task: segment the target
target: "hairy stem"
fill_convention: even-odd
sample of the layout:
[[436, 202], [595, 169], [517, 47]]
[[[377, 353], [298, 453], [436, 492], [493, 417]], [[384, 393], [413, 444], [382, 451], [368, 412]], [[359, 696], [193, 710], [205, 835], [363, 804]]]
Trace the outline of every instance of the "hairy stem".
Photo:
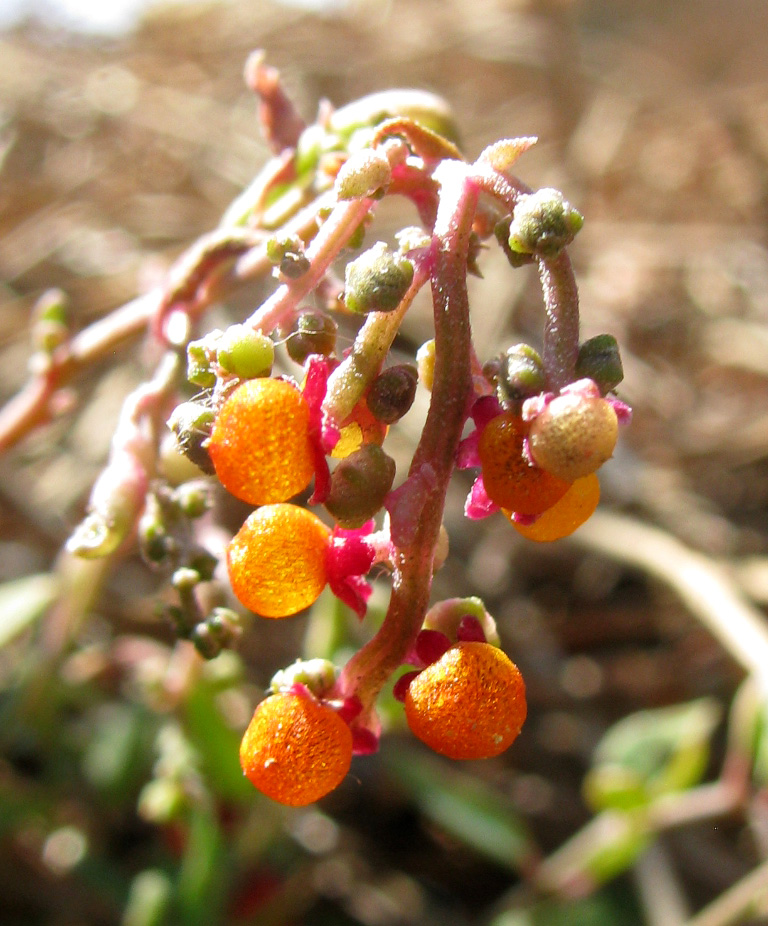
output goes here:
[[555, 258], [539, 257], [538, 264], [546, 312], [543, 349], [543, 360], [550, 390], [557, 391], [574, 380], [579, 343], [579, 307], [578, 292], [572, 266], [567, 254], [564, 249]]

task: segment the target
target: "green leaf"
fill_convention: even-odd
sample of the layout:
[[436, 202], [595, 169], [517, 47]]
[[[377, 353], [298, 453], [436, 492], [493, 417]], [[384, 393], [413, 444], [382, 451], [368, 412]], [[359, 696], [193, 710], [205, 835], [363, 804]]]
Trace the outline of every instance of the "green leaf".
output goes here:
[[704, 775], [709, 757], [709, 741], [720, 719], [720, 707], [713, 699], [704, 698], [681, 705], [635, 713], [621, 720], [607, 732], [595, 751], [592, 768], [584, 782], [585, 798], [593, 809], [625, 809], [642, 806], [661, 794], [684, 790], [698, 783]]
[[398, 748], [397, 752], [388, 749], [383, 758], [387, 768], [399, 784], [413, 799], [421, 812], [453, 837], [503, 866], [517, 871], [529, 864], [537, 852], [524, 822], [509, 799], [483, 782], [467, 774], [448, 769], [445, 763], [417, 752]]
[[59, 581], [56, 575], [48, 573], [38, 573], [3, 583], [0, 587], [0, 647], [4, 646], [12, 640], [44, 614], [56, 598], [59, 590]]

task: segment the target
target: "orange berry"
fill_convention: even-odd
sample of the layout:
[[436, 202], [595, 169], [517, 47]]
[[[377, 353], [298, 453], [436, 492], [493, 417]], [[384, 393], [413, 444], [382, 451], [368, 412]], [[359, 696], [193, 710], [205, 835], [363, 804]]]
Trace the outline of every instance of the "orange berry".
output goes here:
[[408, 688], [405, 699], [406, 719], [412, 732], [435, 751], [450, 758], [459, 759], [489, 758], [498, 755], [508, 748], [518, 735], [527, 713], [524, 681], [518, 669], [504, 652], [490, 644], [479, 642], [460, 642], [450, 647], [441, 657], [418, 674]]
[[554, 398], [531, 423], [529, 437], [530, 452], [538, 466], [555, 476], [570, 482], [593, 473], [612, 456], [618, 438], [618, 419], [612, 404], [604, 398], [567, 393]]
[[478, 451], [482, 467], [483, 482], [489, 498], [502, 508], [528, 515], [536, 515], [548, 509], [568, 491], [569, 483], [536, 466], [531, 465], [524, 456], [523, 447], [528, 425], [517, 415], [510, 412], [501, 414], [490, 420], [480, 435]]
[[309, 438], [309, 409], [306, 401], [297, 388], [285, 380], [260, 378], [243, 382], [224, 402], [215, 419], [207, 449], [220, 481], [233, 495], [253, 505], [261, 505], [285, 501], [307, 487], [314, 472], [312, 448]]
[[[575, 481], [563, 497], [544, 513], [531, 525], [522, 525], [511, 520], [513, 527], [526, 538], [539, 542], [550, 542], [569, 535], [579, 527], [594, 513], [600, 499], [600, 487], [597, 475], [593, 473]], [[510, 511], [503, 511], [510, 518]]]
[[330, 531], [317, 516], [305, 509], [291, 504], [282, 503], [261, 507], [252, 513], [230, 543], [227, 550], [228, 571], [234, 594], [245, 607], [264, 617], [278, 618], [292, 615], [311, 605], [319, 596], [327, 581], [326, 554], [330, 539]]
[[275, 801], [290, 806], [304, 806], [322, 798], [340, 784], [350, 768], [354, 740], [349, 727], [333, 709], [317, 701], [311, 696], [288, 691], [271, 695], [258, 705], [246, 730], [240, 747], [240, 760], [244, 773], [256, 788]]

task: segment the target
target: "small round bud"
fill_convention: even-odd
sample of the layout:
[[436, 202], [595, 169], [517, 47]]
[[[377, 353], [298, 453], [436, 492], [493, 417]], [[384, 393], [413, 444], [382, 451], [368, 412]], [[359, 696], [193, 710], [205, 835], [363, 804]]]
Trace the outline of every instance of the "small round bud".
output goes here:
[[580, 346], [576, 363], [576, 374], [578, 378], [588, 378], [596, 382], [603, 396], [613, 390], [623, 380], [624, 374], [617, 341], [611, 334], [601, 334], [587, 340]]
[[274, 347], [269, 337], [245, 325], [240, 324], [232, 326], [223, 333], [217, 344], [217, 360], [222, 369], [243, 379], [249, 379], [270, 375], [274, 358]]
[[212, 341], [217, 340], [219, 332], [212, 332], [217, 338], [201, 339], [190, 343], [187, 347], [187, 378], [190, 383], [204, 389], [212, 388], [216, 382], [216, 376], [212, 366], [212, 350], [211, 345]]
[[330, 491], [325, 502], [326, 507], [342, 528], [355, 528], [362, 525], [379, 511], [393, 483], [396, 471], [395, 462], [376, 444], [369, 443], [347, 456], [338, 464], [331, 477]]
[[187, 518], [194, 519], [201, 517], [211, 507], [211, 497], [210, 484], [202, 480], [193, 480], [180, 485], [174, 490], [173, 499], [178, 508]]
[[366, 397], [368, 408], [375, 417], [386, 424], [393, 424], [405, 415], [412, 405], [415, 397], [418, 380], [418, 371], [416, 366], [411, 364], [402, 364], [391, 367], [384, 371], [373, 381]]
[[297, 363], [303, 364], [309, 355], [316, 354], [327, 356], [332, 354], [336, 346], [337, 324], [330, 316], [324, 313], [313, 311], [308, 311], [300, 314], [297, 318], [294, 331], [289, 335], [286, 345], [289, 356]]
[[423, 249], [430, 246], [432, 239], [430, 235], [422, 228], [418, 226], [408, 226], [396, 232], [394, 237], [398, 244], [399, 250], [403, 253], [413, 250]]
[[164, 563], [176, 550], [177, 544], [168, 532], [162, 507], [155, 493], [151, 491], [147, 496], [144, 510], [138, 524], [137, 532], [141, 553], [147, 562], [154, 564]]
[[618, 420], [614, 409], [607, 399], [569, 393], [565, 393], [552, 400], [532, 422], [528, 436], [530, 451], [536, 465], [560, 479], [570, 482], [594, 472], [612, 456], [618, 436]]
[[32, 336], [34, 348], [49, 354], [68, 339], [70, 333], [68, 319], [69, 300], [66, 293], [55, 287], [44, 292], [33, 306], [32, 321]]
[[185, 402], [175, 408], [168, 421], [168, 426], [175, 438], [178, 447], [184, 455], [200, 469], [207, 474], [212, 474], [214, 470], [211, 460], [205, 445], [209, 438], [214, 419], [214, 413], [210, 407], [194, 402]]
[[335, 182], [336, 195], [341, 200], [352, 200], [367, 197], [381, 197], [391, 181], [391, 169], [388, 159], [382, 152], [375, 149], [364, 149], [351, 155], [340, 169]]
[[199, 584], [201, 578], [199, 574], [195, 569], [187, 567], [180, 567], [174, 571], [171, 579], [171, 583], [176, 590], [180, 592], [186, 592], [190, 591]]
[[571, 242], [584, 223], [582, 215], [567, 202], [559, 191], [547, 187], [531, 194], [522, 196], [515, 208], [509, 234], [508, 243], [512, 251], [524, 254], [534, 254], [553, 257]]
[[328, 692], [336, 681], [337, 673], [335, 665], [329, 660], [321, 658], [315, 658], [307, 660], [298, 660], [292, 665], [278, 671], [271, 680], [269, 687], [272, 693], [289, 690], [296, 684], [304, 685], [310, 692], [319, 697]]
[[497, 380], [497, 391], [499, 400], [503, 406], [507, 406], [543, 392], [546, 388], [546, 375], [543, 362], [538, 352], [528, 345], [522, 343], [510, 347], [502, 359]]
[[431, 391], [434, 378], [435, 354], [435, 341], [432, 339], [427, 341], [418, 349], [416, 357], [419, 382], [429, 391]]
[[397, 308], [411, 284], [414, 272], [413, 264], [403, 256], [391, 252], [384, 243], [379, 242], [346, 266], [345, 278], [345, 304], [350, 311], [359, 314], [367, 314], [371, 312], [390, 312]]

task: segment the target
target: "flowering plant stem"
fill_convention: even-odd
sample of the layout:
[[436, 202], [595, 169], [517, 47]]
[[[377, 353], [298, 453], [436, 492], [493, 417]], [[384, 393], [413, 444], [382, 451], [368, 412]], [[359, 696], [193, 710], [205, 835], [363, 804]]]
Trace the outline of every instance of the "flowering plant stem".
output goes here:
[[434, 551], [442, 519], [445, 498], [472, 391], [469, 307], [466, 280], [470, 235], [478, 193], [462, 162], [445, 160], [435, 174], [442, 187], [431, 246], [431, 281], [435, 328], [435, 370], [430, 405], [425, 425], [410, 468], [406, 489], [413, 489], [409, 499], [414, 529], [404, 531], [405, 541], [398, 541], [399, 527], [393, 515], [393, 585], [388, 611], [381, 629], [346, 665], [337, 685], [345, 697], [356, 695], [363, 704], [363, 719], [371, 711], [377, 695], [393, 672], [402, 664], [422, 625], [429, 599]]

